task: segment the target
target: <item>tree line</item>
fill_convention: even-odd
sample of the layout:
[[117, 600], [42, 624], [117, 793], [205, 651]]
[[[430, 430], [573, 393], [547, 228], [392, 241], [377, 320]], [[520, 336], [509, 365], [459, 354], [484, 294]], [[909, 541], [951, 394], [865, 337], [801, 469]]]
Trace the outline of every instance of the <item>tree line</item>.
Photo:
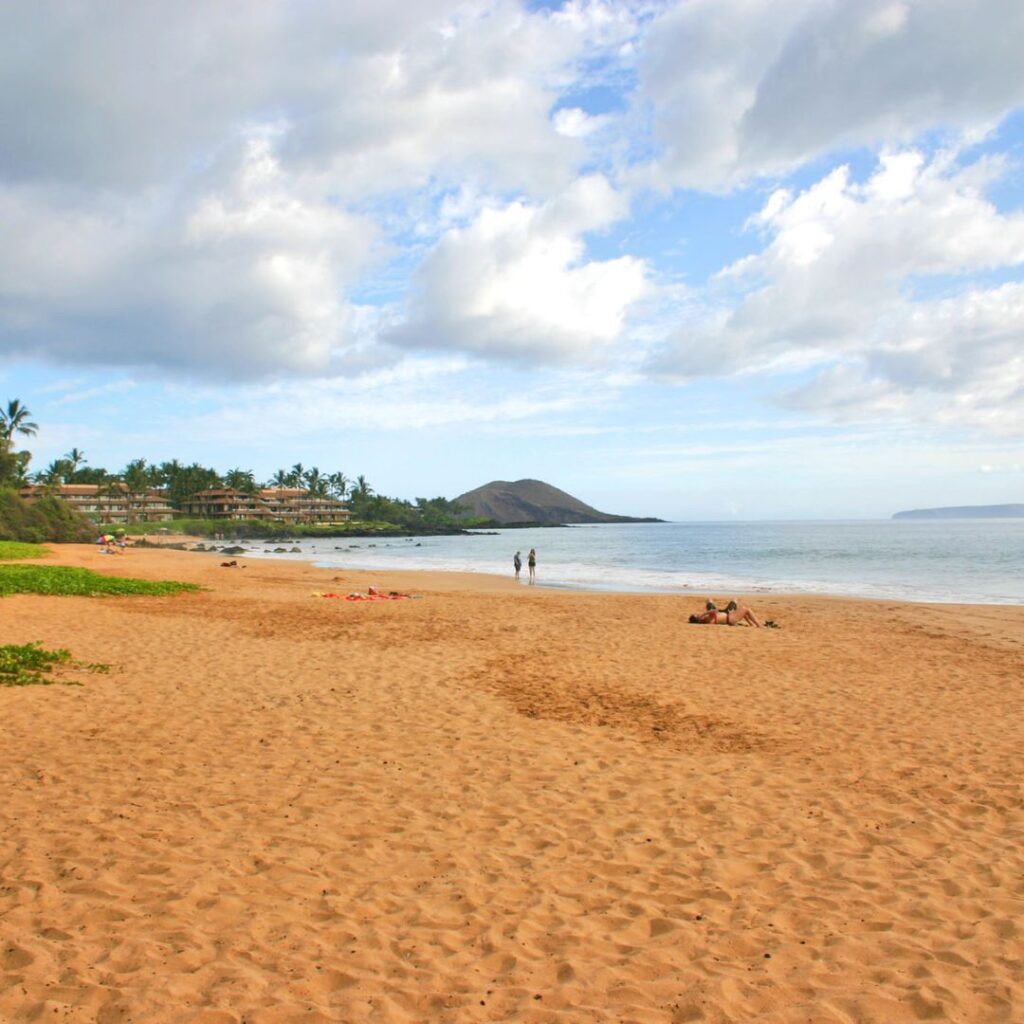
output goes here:
[[85, 453], [75, 447], [37, 473], [29, 473], [30, 452], [14, 450], [15, 435], [34, 436], [38, 430], [31, 413], [18, 399], [11, 399], [0, 413], [0, 486], [21, 487], [31, 483], [56, 488], [64, 484], [93, 484], [102, 487], [123, 487], [132, 495], [155, 489], [165, 491], [169, 504], [177, 508], [200, 491], [223, 487], [254, 494], [262, 488], [302, 488], [312, 495], [346, 502], [354, 517], [361, 520], [387, 522], [409, 527], [419, 524], [435, 526], [451, 525], [464, 516], [465, 508], [443, 497], [416, 498], [414, 503], [377, 494], [362, 474], [350, 479], [342, 471], [324, 472], [315, 466], [306, 467], [301, 463], [279, 469], [267, 481], [259, 482], [252, 470], [237, 467], [222, 473], [196, 462], [185, 464], [176, 459], [156, 464], [141, 458], [132, 460], [122, 469], [115, 471], [89, 465]]

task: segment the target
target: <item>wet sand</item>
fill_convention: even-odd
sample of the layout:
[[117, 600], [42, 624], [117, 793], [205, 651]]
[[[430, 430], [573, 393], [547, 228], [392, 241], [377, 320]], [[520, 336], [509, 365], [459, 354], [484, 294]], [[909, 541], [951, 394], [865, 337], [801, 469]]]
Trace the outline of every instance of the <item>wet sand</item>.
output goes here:
[[[686, 616], [703, 602], [679, 597], [558, 592], [483, 576], [319, 570], [299, 563], [237, 559], [247, 568], [220, 569], [218, 556], [139, 548], [118, 559], [85, 547], [59, 547], [50, 560], [125, 575], [198, 581], [205, 591], [168, 597], [67, 598], [20, 595], [0, 600], [0, 643], [40, 642], [113, 667], [108, 675], [70, 672], [82, 685], [0, 689], [0, 1021], [244, 1023], [380, 1021], [675, 1022], [1011, 1022], [1024, 1020], [1024, 607], [912, 606], [821, 598], [757, 596], [754, 608], [782, 630], [687, 625]], [[359, 604], [310, 596], [315, 592], [365, 590], [369, 584], [420, 594], [419, 600]]]

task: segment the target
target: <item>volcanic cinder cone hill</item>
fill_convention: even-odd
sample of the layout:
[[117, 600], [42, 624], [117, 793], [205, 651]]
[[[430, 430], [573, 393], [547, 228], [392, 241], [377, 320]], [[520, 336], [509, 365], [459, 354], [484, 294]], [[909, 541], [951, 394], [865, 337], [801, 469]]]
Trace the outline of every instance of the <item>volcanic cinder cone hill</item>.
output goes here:
[[662, 521], [652, 517], [640, 518], [603, 513], [558, 488], [538, 480], [525, 479], [513, 482], [494, 481], [458, 496], [455, 500], [476, 516], [484, 516], [496, 525], [543, 525], [654, 522]]

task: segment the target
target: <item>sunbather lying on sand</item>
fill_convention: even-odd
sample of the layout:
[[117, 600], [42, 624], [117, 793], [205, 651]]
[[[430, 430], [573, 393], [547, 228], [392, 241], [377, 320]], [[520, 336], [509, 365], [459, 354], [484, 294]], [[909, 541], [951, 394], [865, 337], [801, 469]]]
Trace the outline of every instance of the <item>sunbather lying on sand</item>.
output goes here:
[[331, 592], [315, 592], [310, 596], [325, 598], [343, 599], [350, 601], [389, 601], [411, 599], [417, 599], [420, 595], [413, 595], [392, 591], [386, 594], [380, 593], [377, 588], [371, 587], [368, 593], [352, 592], [346, 594]]
[[712, 602], [708, 602], [707, 609], [704, 613], [690, 615], [689, 623], [706, 624], [719, 624], [734, 625], [747, 623], [759, 628], [763, 625], [749, 607], [740, 605], [735, 601], [730, 601], [725, 610], [719, 610]]

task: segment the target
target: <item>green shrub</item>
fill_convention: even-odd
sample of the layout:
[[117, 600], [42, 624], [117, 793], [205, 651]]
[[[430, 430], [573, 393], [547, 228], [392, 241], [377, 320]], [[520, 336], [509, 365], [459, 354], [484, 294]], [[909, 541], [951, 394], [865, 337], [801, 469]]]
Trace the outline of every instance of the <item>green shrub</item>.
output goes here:
[[0, 540], [18, 541], [37, 544], [46, 542], [69, 543], [90, 541], [95, 538], [97, 526], [68, 504], [50, 495], [45, 496], [31, 503], [24, 500], [11, 488], [0, 489]]
[[32, 525], [29, 515], [29, 505], [14, 491], [10, 489], [0, 489], [0, 540], [23, 541], [34, 541], [28, 535]]
[[0, 565], [0, 596], [22, 593], [68, 596], [119, 595], [163, 595], [200, 589], [197, 585], [172, 581], [151, 581], [129, 578], [104, 576], [91, 570], [62, 566], [14, 565]]
[[30, 513], [33, 523], [41, 535], [40, 540], [58, 543], [86, 543], [94, 540], [96, 533], [96, 525], [66, 502], [48, 494], [31, 504]]

